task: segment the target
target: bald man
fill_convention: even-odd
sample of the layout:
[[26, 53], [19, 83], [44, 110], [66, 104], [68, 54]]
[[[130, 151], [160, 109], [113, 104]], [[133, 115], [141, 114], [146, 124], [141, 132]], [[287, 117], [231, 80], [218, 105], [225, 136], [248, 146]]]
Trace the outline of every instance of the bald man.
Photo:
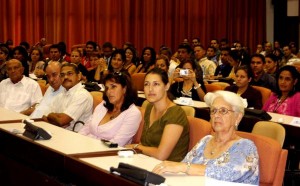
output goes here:
[[8, 78], [0, 82], [0, 106], [7, 109], [22, 113], [26, 110], [40, 102], [43, 96], [39, 85], [37, 82], [23, 75], [24, 71], [24, 68], [19, 60], [15, 59], [11, 59], [6, 63], [7, 69]]
[[64, 89], [61, 84], [62, 84], [60, 76], [61, 70], [61, 63], [56, 61], [51, 61], [46, 68], [46, 74], [49, 85], [50, 85], [45, 94], [41, 102], [34, 108], [32, 108], [30, 118], [42, 118], [43, 115], [47, 115], [50, 111], [50, 106], [52, 103], [55, 97], [62, 93]]

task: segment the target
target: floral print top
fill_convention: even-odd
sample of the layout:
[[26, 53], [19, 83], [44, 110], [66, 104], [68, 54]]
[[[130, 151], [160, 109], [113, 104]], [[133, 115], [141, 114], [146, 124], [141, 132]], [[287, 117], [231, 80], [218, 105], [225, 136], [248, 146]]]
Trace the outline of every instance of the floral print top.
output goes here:
[[204, 156], [204, 150], [207, 144], [212, 138], [214, 136], [208, 135], [201, 139], [195, 146], [186, 156], [182, 162], [189, 162], [193, 164], [199, 164], [206, 165], [205, 176], [220, 180], [234, 182], [250, 184], [259, 185], [259, 158], [257, 150], [255, 144], [250, 140], [242, 138], [236, 141], [228, 150], [224, 152], [218, 157], [214, 159], [209, 159]]

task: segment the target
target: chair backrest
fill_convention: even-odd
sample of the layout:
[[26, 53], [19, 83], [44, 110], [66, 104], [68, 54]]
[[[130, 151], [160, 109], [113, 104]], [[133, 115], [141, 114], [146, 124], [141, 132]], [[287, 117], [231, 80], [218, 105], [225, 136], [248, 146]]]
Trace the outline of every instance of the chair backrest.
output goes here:
[[213, 92], [219, 90], [223, 90], [226, 88], [216, 84], [205, 84], [206, 91], [209, 92]]
[[42, 95], [44, 95], [49, 85], [48, 86], [46, 80], [37, 80], [37, 82], [39, 85], [42, 92]]
[[282, 186], [285, 169], [288, 151], [284, 149], [282, 149], [280, 145], [276, 140], [263, 136], [251, 133], [237, 131], [237, 134], [242, 137], [245, 138], [252, 140], [255, 144], [257, 148], [259, 156], [259, 160], [260, 180], [260, 186]]
[[200, 139], [201, 139], [205, 136], [211, 134], [212, 130], [210, 122], [207, 121], [202, 119], [189, 116], [188, 115], [188, 120], [190, 129], [189, 133], [190, 137], [189, 146], [189, 151], [198, 143]]
[[252, 87], [257, 90], [260, 91], [260, 92], [262, 96], [262, 104], [264, 105], [265, 103], [271, 95], [272, 91], [270, 89], [263, 87], [259, 86], [255, 86], [253, 85]]
[[91, 91], [90, 94], [92, 95], [93, 99], [93, 112], [95, 108], [95, 107], [102, 102], [103, 98], [103, 93], [98, 91]]
[[229, 86], [230, 86], [230, 84], [225, 82], [213, 82], [210, 84], [219, 85], [222, 87], [224, 88], [222, 89], [224, 89]]
[[140, 110], [142, 115], [142, 119], [140, 123], [139, 127], [136, 133], [133, 137], [132, 139], [132, 143], [140, 143], [140, 141], [144, 125], [144, 117], [145, 109], [143, 107], [139, 107]]
[[146, 73], [135, 73], [131, 75], [132, 83], [133, 87], [137, 89], [135, 90], [142, 91], [144, 90], [144, 81]]
[[252, 133], [261, 135], [272, 138], [273, 139], [277, 141], [278, 141], [282, 148], [285, 138], [285, 128], [279, 124], [274, 122], [268, 121], [258, 121], [254, 126], [252, 130]]
[[189, 106], [181, 106], [181, 107], [185, 112], [187, 116], [189, 116], [194, 117], [195, 115], [195, 109], [193, 107]]

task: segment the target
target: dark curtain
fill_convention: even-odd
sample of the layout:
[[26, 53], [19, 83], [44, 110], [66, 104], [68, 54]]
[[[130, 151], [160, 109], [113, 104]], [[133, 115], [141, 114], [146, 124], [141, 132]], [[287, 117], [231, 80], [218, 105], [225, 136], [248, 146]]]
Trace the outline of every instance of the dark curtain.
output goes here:
[[122, 47], [123, 43], [127, 41], [134, 43], [139, 52], [145, 46], [153, 46], [157, 51], [162, 44], [166, 45], [175, 50], [185, 37], [191, 41], [193, 37], [199, 37], [203, 45], [207, 46], [211, 39], [215, 38], [219, 39], [224, 38], [228, 38], [231, 42], [238, 40], [254, 50], [257, 43], [264, 41], [266, 37], [266, 2], [259, 0], [1, 0], [0, 13], [0, 24], [1, 26], [0, 41], [4, 42], [8, 39], [12, 39], [17, 46], [21, 41], [27, 41], [31, 44], [38, 42], [40, 38], [45, 37], [49, 43], [56, 43], [60, 41], [65, 41], [69, 50], [72, 45], [84, 43], [89, 40], [93, 40], [97, 42], [101, 45], [107, 41], [111, 41], [116, 47]]

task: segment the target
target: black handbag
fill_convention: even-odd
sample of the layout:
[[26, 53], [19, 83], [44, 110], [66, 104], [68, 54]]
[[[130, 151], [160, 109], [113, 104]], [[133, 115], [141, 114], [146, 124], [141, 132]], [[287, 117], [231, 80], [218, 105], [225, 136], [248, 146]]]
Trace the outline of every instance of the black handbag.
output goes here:
[[94, 91], [100, 91], [101, 88], [100, 87], [97, 83], [91, 82], [86, 82], [88, 83], [84, 83], [85, 87], [85, 89], [89, 91], [89, 92]]
[[271, 120], [272, 118], [267, 112], [263, 110], [253, 109], [245, 108], [245, 116], [252, 117], [267, 121]]

